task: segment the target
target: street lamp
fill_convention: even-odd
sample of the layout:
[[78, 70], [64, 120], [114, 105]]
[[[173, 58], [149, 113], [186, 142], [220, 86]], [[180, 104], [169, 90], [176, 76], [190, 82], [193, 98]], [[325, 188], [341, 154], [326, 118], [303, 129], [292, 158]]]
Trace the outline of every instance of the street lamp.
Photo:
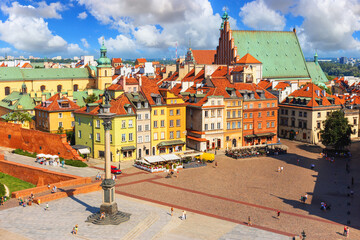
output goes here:
[[[100, 212], [90, 215], [86, 221], [87, 222], [91, 222], [98, 225], [117, 225], [130, 219], [130, 214], [118, 211], [117, 203], [115, 201], [115, 181], [111, 177], [111, 173], [110, 160], [111, 156], [110, 147], [110, 137], [111, 121], [116, 114], [110, 112], [110, 108], [111, 106], [109, 102], [109, 93], [105, 90], [104, 94], [105, 100], [105, 104], [100, 108], [100, 112], [98, 115], [99, 118], [103, 120], [103, 124], [105, 132], [105, 177], [101, 184], [103, 191], [103, 202], [100, 207]], [[105, 212], [105, 216], [101, 215]]]

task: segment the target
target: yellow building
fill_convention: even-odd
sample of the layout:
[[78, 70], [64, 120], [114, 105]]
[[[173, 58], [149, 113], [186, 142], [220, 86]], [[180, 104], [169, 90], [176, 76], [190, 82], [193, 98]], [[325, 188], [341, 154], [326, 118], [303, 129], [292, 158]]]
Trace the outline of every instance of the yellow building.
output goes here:
[[[134, 109], [125, 94], [123, 94], [110, 102], [110, 112], [116, 114], [112, 121], [112, 128], [110, 131], [110, 142], [111, 160], [114, 162], [136, 160], [136, 115]], [[77, 145], [84, 145], [90, 147], [90, 156], [97, 158], [104, 158], [104, 128], [102, 124], [104, 122], [97, 116], [102, 110], [102, 100], [97, 101], [99, 102], [89, 104], [85, 107], [80, 109], [75, 112], [75, 141]]]
[[101, 51], [100, 57], [97, 61], [98, 64], [97, 69], [97, 81], [96, 85], [97, 89], [104, 89], [110, 86], [112, 82], [112, 72], [113, 72], [111, 64], [111, 60], [106, 56], [107, 50], [103, 43], [101, 48], [100, 49], [100, 53]]
[[77, 104], [67, 98], [60, 93], [58, 93], [46, 100], [44, 94], [43, 96], [41, 104], [35, 107], [36, 129], [43, 131], [54, 133], [59, 132], [68, 131], [72, 131], [75, 125], [73, 112], [81, 108]]

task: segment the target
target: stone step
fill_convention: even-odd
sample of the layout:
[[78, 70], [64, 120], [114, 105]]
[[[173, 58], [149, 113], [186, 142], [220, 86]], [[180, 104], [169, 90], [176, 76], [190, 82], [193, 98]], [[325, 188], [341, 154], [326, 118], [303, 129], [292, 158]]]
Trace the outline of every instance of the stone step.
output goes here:
[[180, 220], [180, 218], [175, 216], [175, 214], [173, 215], [171, 219], [157, 234], [152, 237], [152, 240], [159, 239], [160, 239], [166, 234], [170, 232], [174, 229], [178, 228], [178, 226], [182, 224], [182, 220]]
[[155, 223], [160, 217], [155, 213], [151, 212], [149, 216], [147, 217], [141, 222], [136, 226], [121, 239], [124, 240], [132, 240], [137, 238], [138, 237], [149, 228], [151, 227], [151, 225]]

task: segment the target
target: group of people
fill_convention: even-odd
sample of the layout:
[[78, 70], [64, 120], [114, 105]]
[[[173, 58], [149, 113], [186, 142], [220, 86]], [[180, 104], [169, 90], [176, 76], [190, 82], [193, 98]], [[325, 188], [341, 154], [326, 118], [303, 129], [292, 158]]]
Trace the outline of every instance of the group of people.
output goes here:
[[18, 198], [19, 206], [25, 207], [28, 206], [26, 205], [31, 206], [33, 202], [35, 197], [33, 193], [31, 192], [30, 196], [27, 198], [22, 199], [21, 197]]
[[99, 171], [98, 174], [96, 176], [95, 180], [102, 180], [102, 177]]
[[284, 167], [280, 166], [279, 166], [277, 171], [281, 173], [282, 172], [284, 171]]
[[331, 205], [324, 202], [321, 202], [321, 206], [320, 209], [324, 211], [329, 210], [331, 210]]
[[4, 205], [5, 201], [6, 203], [7, 197], [6, 196], [2, 196], [0, 199], [0, 206], [3, 205]]
[[301, 196], [301, 202], [305, 204], [308, 198], [308, 195], [306, 194], [303, 196]]
[[[186, 220], [187, 218], [186, 212], [184, 209], [182, 212], [181, 220]], [[171, 210], [171, 216], [173, 216], [174, 210], [174, 209], [172, 206], [170, 212]]]

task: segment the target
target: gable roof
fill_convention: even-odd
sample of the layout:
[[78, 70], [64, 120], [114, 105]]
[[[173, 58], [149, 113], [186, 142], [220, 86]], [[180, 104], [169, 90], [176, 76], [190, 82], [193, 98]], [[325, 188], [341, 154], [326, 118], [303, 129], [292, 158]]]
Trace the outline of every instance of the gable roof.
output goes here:
[[[24, 94], [22, 93], [17, 91], [13, 91], [10, 95], [6, 96], [5, 98], [0, 101], [0, 107], [2, 107], [13, 111], [20, 110], [32, 110], [36, 106], [35, 101], [34, 99], [29, 96], [31, 95], [26, 93]], [[21, 106], [21, 108], [18, 107]]]
[[[45, 103], [49, 103], [49, 105], [43, 105], [43, 103], [35, 107], [35, 109], [47, 111], [73, 111], [79, 109], [80, 107], [75, 103], [66, 97], [64, 96], [60, 97], [60, 93], [58, 93], [56, 94], [45, 101]], [[62, 107], [61, 104], [63, 102], [67, 102], [69, 103], [69, 107]]]
[[238, 30], [233, 30], [232, 35], [235, 46], [237, 46], [238, 55], [243, 56], [248, 53], [249, 53], [263, 64], [263, 78], [310, 78], [305, 61], [296, 33], [292, 31], [260, 31]]
[[216, 53], [216, 50], [192, 50], [193, 57], [197, 64], [212, 64], [214, 62], [214, 58]]
[[245, 55], [238, 61], [236, 63], [248, 64], [255, 63], [262, 63], [259, 61], [250, 54], [248, 53]]

